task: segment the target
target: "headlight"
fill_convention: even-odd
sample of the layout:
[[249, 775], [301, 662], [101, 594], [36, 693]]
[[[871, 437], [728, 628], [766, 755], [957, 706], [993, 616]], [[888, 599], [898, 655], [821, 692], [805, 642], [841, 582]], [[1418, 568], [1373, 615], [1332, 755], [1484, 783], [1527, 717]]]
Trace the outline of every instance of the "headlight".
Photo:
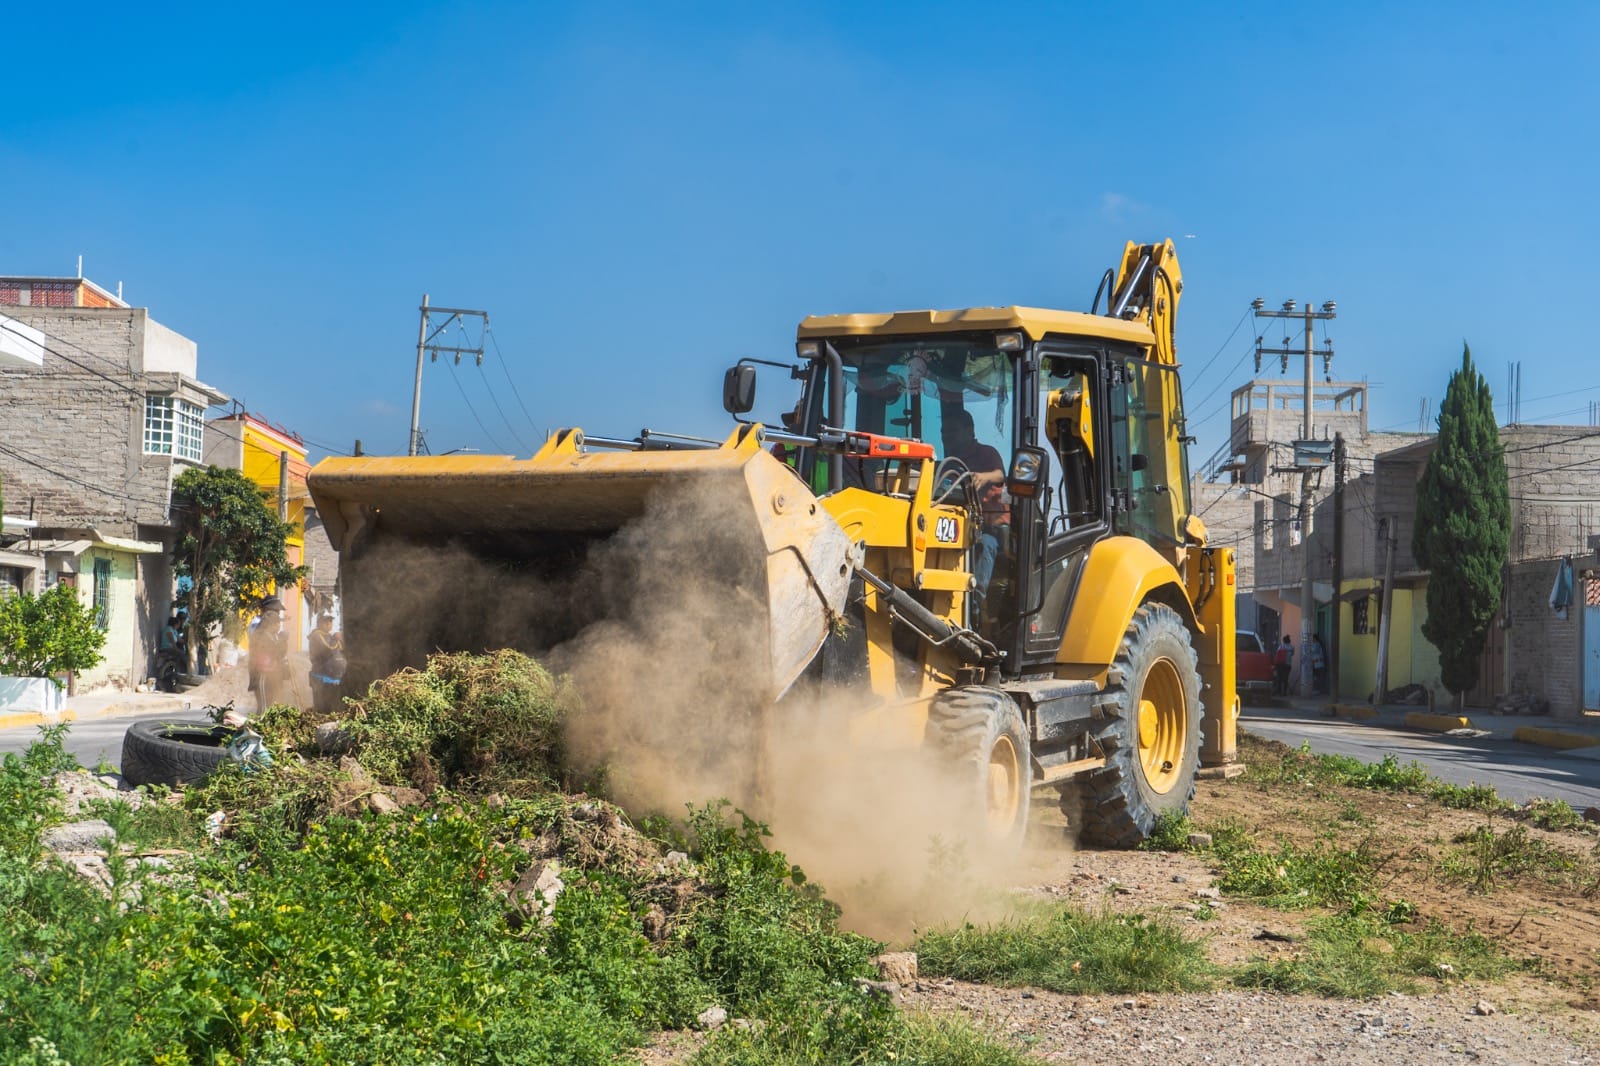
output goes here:
[[1022, 350], [1024, 341], [1023, 333], [1018, 332], [998, 333], [995, 338], [996, 347], [1002, 352], [1013, 352]]
[[809, 360], [817, 358], [820, 353], [820, 342], [813, 340], [802, 340], [797, 342], [796, 347], [797, 354], [800, 358]]

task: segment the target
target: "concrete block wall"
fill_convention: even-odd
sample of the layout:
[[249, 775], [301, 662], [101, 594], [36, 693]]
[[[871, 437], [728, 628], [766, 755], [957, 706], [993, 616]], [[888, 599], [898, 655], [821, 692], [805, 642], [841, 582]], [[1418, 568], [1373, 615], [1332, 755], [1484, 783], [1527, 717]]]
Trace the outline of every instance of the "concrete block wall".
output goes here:
[[1510, 559], [1514, 562], [1588, 554], [1587, 537], [1600, 531], [1600, 428], [1567, 426], [1508, 426], [1500, 432], [1506, 455], [1513, 519]]
[[146, 382], [141, 360], [147, 315], [143, 309], [98, 309], [7, 307], [7, 314], [47, 334], [43, 369], [0, 370], [0, 463], [11, 513], [26, 514], [31, 500], [34, 518], [46, 526], [93, 526], [110, 535], [135, 536], [138, 524], [166, 525], [174, 461], [169, 457], [142, 454]]
[[1549, 597], [1561, 560], [1553, 559], [1514, 563], [1509, 567], [1505, 607], [1506, 687], [1509, 692], [1532, 691], [1548, 699], [1552, 716], [1576, 717], [1581, 715], [1581, 645], [1582, 585], [1575, 581], [1575, 604], [1568, 609], [1566, 620], [1560, 618], [1549, 608]]

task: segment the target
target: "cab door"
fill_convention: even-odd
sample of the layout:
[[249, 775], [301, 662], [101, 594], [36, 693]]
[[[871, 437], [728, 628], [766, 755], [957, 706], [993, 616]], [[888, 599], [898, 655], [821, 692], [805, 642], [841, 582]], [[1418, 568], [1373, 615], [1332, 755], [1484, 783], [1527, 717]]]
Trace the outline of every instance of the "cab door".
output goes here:
[[1101, 348], [1064, 341], [1041, 343], [1025, 398], [1032, 405], [1022, 423], [1029, 431], [1027, 442], [1043, 448], [1048, 458], [1050, 492], [1026, 503], [1019, 518], [1022, 544], [1018, 559], [1027, 560], [1016, 661], [1020, 672], [1053, 664], [1089, 547], [1110, 533], [1110, 487], [1107, 482], [1108, 412], [1112, 390], [1122, 386], [1108, 379], [1106, 352]]

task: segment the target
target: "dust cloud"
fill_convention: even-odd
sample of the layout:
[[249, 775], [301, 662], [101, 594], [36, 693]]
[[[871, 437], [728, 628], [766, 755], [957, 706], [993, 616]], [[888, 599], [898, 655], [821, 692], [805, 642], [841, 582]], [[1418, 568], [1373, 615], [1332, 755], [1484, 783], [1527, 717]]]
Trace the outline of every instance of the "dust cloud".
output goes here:
[[972, 771], [949, 766], [914, 747], [877, 747], [851, 739], [851, 725], [872, 698], [866, 690], [801, 680], [775, 704], [767, 639], [766, 558], [742, 479], [706, 480], [654, 490], [641, 515], [608, 538], [528, 536], [488, 542], [463, 539], [446, 548], [379, 542], [346, 565], [346, 629], [353, 679], [361, 683], [401, 665], [421, 666], [431, 651], [517, 648], [570, 676], [584, 706], [568, 724], [568, 755], [580, 777], [602, 771], [610, 794], [630, 812], [681, 815], [685, 806], [725, 797], [773, 827], [773, 842], [842, 905], [848, 925], [892, 941], [928, 925], [978, 913], [1010, 870], [994, 856], [975, 850], [969, 827], [984, 801]]

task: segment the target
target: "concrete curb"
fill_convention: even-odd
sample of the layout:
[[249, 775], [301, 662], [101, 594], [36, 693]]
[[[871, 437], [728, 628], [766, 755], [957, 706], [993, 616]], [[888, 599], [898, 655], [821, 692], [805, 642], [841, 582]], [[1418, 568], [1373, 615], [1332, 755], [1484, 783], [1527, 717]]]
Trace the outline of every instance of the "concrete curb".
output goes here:
[[1585, 748], [1600, 745], [1600, 737], [1564, 731], [1547, 727], [1525, 726], [1513, 730], [1512, 738], [1517, 741], [1557, 749], [1568, 749]]
[[0, 713], [0, 730], [44, 726], [52, 726], [64, 723], [149, 711], [153, 712], [163, 709], [158, 706], [135, 703], [113, 703], [100, 708], [82, 711], [75, 710], [69, 707], [54, 715], [38, 712], [22, 712]]
[[1464, 716], [1422, 712], [1412, 712], [1404, 715], [1403, 722], [1405, 726], [1416, 729], [1441, 732], [1464, 728], [1469, 729], [1476, 728], [1470, 719]]
[[1368, 721], [1378, 718], [1378, 713], [1376, 709], [1366, 705], [1335, 703], [1330, 705], [1330, 709], [1334, 716], [1351, 720]]

